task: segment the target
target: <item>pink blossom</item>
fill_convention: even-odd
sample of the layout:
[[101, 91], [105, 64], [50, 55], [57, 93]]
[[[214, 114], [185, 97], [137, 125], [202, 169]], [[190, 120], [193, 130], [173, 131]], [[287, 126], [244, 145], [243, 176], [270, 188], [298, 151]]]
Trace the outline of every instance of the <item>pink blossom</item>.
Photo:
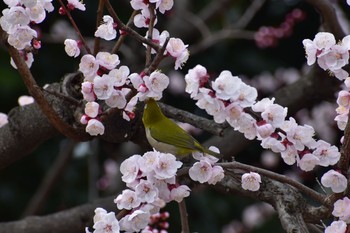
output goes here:
[[350, 223], [350, 199], [347, 197], [345, 197], [342, 199], [337, 200], [334, 204], [334, 208], [332, 214], [333, 216], [338, 217], [339, 217], [339, 220], [341, 220], [347, 223]]
[[104, 125], [99, 120], [95, 119], [90, 119], [86, 127], [86, 132], [93, 136], [102, 135], [104, 134], [104, 129], [105, 131]]
[[170, 193], [170, 197], [171, 199], [176, 201], [177, 202], [181, 202], [184, 198], [189, 196], [190, 194], [190, 188], [188, 186], [184, 185], [179, 185], [181, 186], [176, 187], [172, 189], [171, 189]]
[[94, 56], [90, 55], [91, 54], [86, 54], [81, 58], [79, 66], [79, 72], [80, 70], [83, 74], [85, 78], [85, 81], [91, 81], [94, 79], [99, 68], [99, 65]]
[[98, 115], [99, 111], [99, 104], [96, 102], [88, 102], [87, 104], [86, 102], [85, 109], [85, 114], [92, 118], [94, 118]]
[[145, 202], [150, 203], [154, 202], [158, 197], [158, 189], [154, 186], [152, 182], [142, 179], [139, 183], [135, 188], [135, 193], [138, 198], [141, 202]]
[[122, 175], [122, 181], [126, 183], [130, 183], [134, 181], [137, 177], [139, 173], [140, 167], [138, 161], [140, 160], [141, 156], [139, 155], [133, 155], [122, 162], [120, 166], [120, 171]]
[[68, 0], [68, 8], [71, 10], [76, 9], [80, 9], [78, 10], [84, 11], [86, 10], [85, 5], [86, 4], [81, 3], [84, 1], [80, 0], [82, 1], [76, 0]]
[[121, 87], [126, 84], [127, 79], [130, 72], [129, 68], [126, 66], [121, 66], [117, 69], [112, 69], [109, 73], [108, 75], [112, 77], [114, 82], [113, 81], [113, 86], [117, 87]]
[[298, 165], [300, 168], [302, 170], [307, 172], [313, 170], [316, 165], [319, 164], [319, 158], [314, 155], [310, 153], [306, 153], [308, 154], [304, 154], [303, 156], [300, 160], [298, 164]]
[[19, 106], [23, 106], [28, 105], [34, 103], [35, 100], [34, 99], [32, 96], [28, 96], [25, 95], [21, 96], [18, 98], [18, 102]]
[[67, 39], [64, 41], [65, 47], [65, 52], [66, 52], [68, 56], [72, 57], [76, 57], [80, 55], [80, 49], [78, 44], [77, 41], [71, 39]]
[[209, 180], [212, 176], [212, 166], [209, 162], [202, 160], [201, 161], [194, 163], [194, 164], [189, 170], [189, 175], [192, 180], [202, 183], [208, 182]]
[[328, 143], [322, 140], [320, 140], [316, 142], [315, 149], [313, 152], [313, 154], [319, 158], [319, 165], [327, 167], [326, 166], [334, 165], [339, 161], [340, 157], [340, 153], [337, 147], [336, 146], [332, 146]]
[[224, 100], [234, 99], [238, 98], [239, 94], [239, 92], [238, 91], [242, 82], [237, 76], [233, 76], [231, 72], [226, 70], [222, 71], [216, 80], [212, 82], [212, 87], [215, 92], [216, 97], [221, 99]]
[[176, 158], [174, 155], [167, 153], [161, 153], [159, 156], [158, 163], [155, 167], [154, 171], [155, 173], [155, 178], [160, 179], [166, 179], [174, 177], [176, 175], [177, 169], [181, 167], [182, 166], [182, 162], [176, 160]]
[[347, 226], [345, 222], [343, 221], [333, 221], [330, 226], [329, 226], [325, 229], [325, 233], [345, 233], [347, 228]]
[[94, 37], [99, 37], [101, 38], [109, 41], [115, 39], [117, 35], [117, 33], [114, 27], [114, 22], [112, 17], [108, 15], [104, 15], [103, 18], [103, 22], [97, 29], [94, 35], [96, 36]]
[[93, 81], [94, 87], [94, 92], [96, 96], [98, 99], [105, 100], [111, 97], [112, 94], [114, 89], [113, 84], [113, 78], [108, 75], [104, 74], [102, 77], [98, 76], [95, 77]]
[[116, 203], [118, 209], [122, 210], [123, 209], [131, 210], [132, 209], [138, 207], [141, 203], [141, 201], [137, 195], [136, 192], [128, 189], [122, 191], [122, 194], [120, 194], [114, 199], [114, 203]]
[[254, 172], [249, 172], [251, 173], [246, 173], [242, 175], [242, 187], [244, 190], [255, 191], [259, 190], [260, 188], [261, 178], [259, 174]]
[[[119, 221], [117, 220], [114, 212], [111, 212], [107, 213], [106, 209], [100, 208], [96, 208], [95, 211], [95, 215], [93, 219], [94, 221], [93, 229], [94, 227], [94, 233], [103, 233], [107, 232], [112, 233], [118, 233], [120, 232]], [[90, 232], [86, 227], [85, 232]]]
[[346, 190], [347, 186], [347, 180], [345, 176], [338, 172], [332, 169], [333, 170], [330, 170], [321, 177], [321, 182], [323, 186], [331, 188], [331, 190], [335, 193], [340, 193]]
[[100, 65], [106, 68], [107, 69], [111, 70], [115, 68], [120, 63], [119, 56], [116, 54], [112, 54], [108, 52], [98, 52], [96, 56], [96, 60], [98, 63]]

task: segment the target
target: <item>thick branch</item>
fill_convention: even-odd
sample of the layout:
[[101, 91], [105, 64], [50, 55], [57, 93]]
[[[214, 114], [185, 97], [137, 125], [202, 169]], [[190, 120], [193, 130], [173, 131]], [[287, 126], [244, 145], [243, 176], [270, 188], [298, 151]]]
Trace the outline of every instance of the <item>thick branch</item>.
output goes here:
[[45, 216], [36, 216], [28, 217], [18, 221], [9, 222], [5, 223], [0, 223], [0, 233], [45, 233], [49, 232], [62, 233], [69, 233], [84, 232], [85, 227], [91, 225], [92, 218], [94, 214], [94, 209], [97, 207], [101, 207], [111, 211], [115, 211], [115, 205], [113, 201], [115, 197], [113, 196], [107, 198], [98, 200], [98, 201], [89, 204], [85, 204], [74, 208], [59, 212]]
[[[298, 191], [294, 188], [277, 181], [274, 181], [266, 177], [263, 177], [261, 186], [259, 190], [255, 192], [243, 190], [241, 186], [241, 176], [238, 174], [230, 173], [226, 173], [226, 177], [213, 188], [228, 194], [236, 195], [237, 194], [266, 202], [272, 205], [278, 213], [283, 228], [288, 232], [300, 232], [307, 233], [309, 232], [306, 225], [305, 219], [311, 222], [318, 221], [321, 219], [317, 212], [309, 212], [309, 210], [313, 208], [306, 204], [305, 200]], [[319, 213], [324, 216], [323, 212]], [[329, 213], [331, 210], [328, 210], [328, 215]]]

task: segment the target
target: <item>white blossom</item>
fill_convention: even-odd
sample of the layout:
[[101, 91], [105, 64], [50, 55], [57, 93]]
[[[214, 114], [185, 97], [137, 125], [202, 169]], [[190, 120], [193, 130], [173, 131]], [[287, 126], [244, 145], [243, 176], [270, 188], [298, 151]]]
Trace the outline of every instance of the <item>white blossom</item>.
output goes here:
[[86, 127], [86, 132], [93, 136], [102, 135], [104, 134], [104, 129], [105, 131], [104, 125], [99, 120], [95, 119], [90, 119]]
[[255, 191], [259, 190], [260, 188], [261, 178], [259, 174], [254, 172], [249, 172], [251, 173], [246, 173], [242, 175], [242, 187], [244, 190]]
[[97, 29], [94, 35], [101, 38], [109, 41], [115, 39], [117, 35], [117, 33], [114, 27], [114, 22], [112, 17], [108, 15], [104, 15], [103, 18], [103, 22]]
[[321, 182], [323, 186], [331, 188], [331, 190], [335, 193], [340, 193], [346, 190], [347, 186], [347, 180], [345, 176], [338, 172], [332, 169], [325, 173], [321, 178]]

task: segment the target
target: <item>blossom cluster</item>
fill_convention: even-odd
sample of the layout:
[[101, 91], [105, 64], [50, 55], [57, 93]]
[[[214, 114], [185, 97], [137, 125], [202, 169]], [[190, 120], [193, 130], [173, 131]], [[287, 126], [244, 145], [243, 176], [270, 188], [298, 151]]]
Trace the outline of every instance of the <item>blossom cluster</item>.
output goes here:
[[132, 232], [137, 232], [147, 227], [150, 221], [151, 214], [157, 213], [164, 204], [173, 200], [180, 202], [185, 197], [189, 195], [190, 188], [185, 185], [179, 185], [176, 181], [175, 175], [178, 169], [182, 166], [182, 162], [176, 160], [175, 155], [154, 151], [146, 152], [143, 156], [139, 155], [135, 155], [130, 157], [123, 162], [120, 167], [120, 170], [122, 174], [122, 179], [126, 184], [129, 189], [125, 189], [114, 201], [116, 204], [118, 209], [123, 209], [130, 210], [130, 213], [120, 220], [121, 229]]
[[[0, 25], [4, 31], [8, 34], [8, 43], [12, 46], [19, 50], [21, 55], [24, 59], [29, 68], [34, 60], [33, 53], [31, 53], [29, 48], [39, 49], [41, 46], [40, 40], [37, 40], [38, 34], [35, 30], [31, 28], [30, 24], [38, 24], [42, 22], [46, 17], [46, 12], [51, 12], [54, 8], [51, 2], [53, 0], [39, 0], [41, 1], [33, 0], [29, 1], [21, 0], [6, 0], [5, 3], [9, 7], [2, 11], [2, 15], [0, 18]], [[16, 66], [11, 58], [11, 64], [15, 69]]]
[[[177, 170], [182, 166], [182, 162], [176, 160], [174, 155], [167, 153], [163, 153], [156, 151], [149, 151], [142, 155], [134, 155], [123, 161], [120, 166], [120, 170], [122, 175], [122, 181], [126, 183], [127, 189], [123, 190], [114, 200], [118, 209], [129, 210], [128, 214], [118, 221], [111, 217], [112, 214], [98, 208], [95, 210], [94, 225], [95, 233], [100, 229], [104, 229], [108, 228], [111, 232], [119, 232], [119, 230], [129, 232], [153, 232], [152, 229], [159, 228], [167, 228], [167, 223], [163, 222], [167, 217], [167, 215], [159, 214], [159, 210], [167, 203], [171, 201], [181, 202], [185, 197], [189, 196], [190, 190], [188, 186], [179, 184], [176, 179]], [[198, 160], [190, 169], [189, 174], [192, 179], [201, 183], [207, 182], [210, 184], [214, 184], [221, 180], [224, 176], [223, 168], [214, 164], [219, 160], [211, 156], [204, 156], [196, 152], [193, 157]], [[217, 151], [216, 147], [211, 149]], [[111, 230], [116, 228], [116, 231]]]
[[285, 20], [285, 21], [281, 23], [278, 27], [266, 26], [261, 27], [255, 34], [254, 37], [256, 43], [258, 47], [262, 48], [273, 47], [277, 46], [279, 40], [285, 38], [289, 37], [293, 33], [293, 29], [297, 23], [301, 21], [305, 18], [305, 14], [302, 10], [297, 8], [298, 9], [295, 9], [291, 12], [286, 15]]
[[[195, 159], [199, 161], [195, 162], [189, 170], [189, 175], [192, 180], [197, 181], [200, 183], [206, 183], [214, 185], [218, 182], [224, 178], [224, 171], [222, 167], [214, 164], [219, 161], [218, 160], [217, 158], [209, 155], [205, 155], [199, 152], [195, 152], [192, 154], [194, 158]], [[210, 147], [209, 149], [215, 152], [219, 153], [219, 150], [215, 147]]]
[[336, 43], [336, 40], [333, 34], [326, 32], [318, 32], [313, 40], [308, 39], [304, 39], [303, 42], [307, 58], [307, 64], [310, 65], [314, 64], [317, 59], [317, 64], [323, 69], [328, 71], [340, 80], [343, 80], [349, 76], [348, 72], [343, 69], [342, 68], [349, 63], [350, 37], [350, 36], [345, 36], [340, 42]]
[[[111, 212], [107, 213], [106, 209], [100, 208], [96, 208], [95, 210], [95, 214], [93, 218], [93, 222], [94, 222], [93, 228], [96, 229], [92, 232], [96, 233], [100, 232], [104, 232], [119, 233], [120, 231], [119, 221], [117, 220], [114, 212]], [[91, 233], [87, 227], [86, 226], [85, 231], [87, 233]]]
[[[126, 66], [117, 67], [120, 63], [118, 55], [105, 52], [99, 52], [95, 57], [89, 54], [82, 56], [79, 66], [79, 70], [84, 74], [84, 81], [82, 84], [82, 93], [84, 98], [87, 102], [85, 109], [85, 113], [81, 119], [81, 123], [87, 124], [86, 131], [92, 135], [104, 134], [104, 127], [99, 119], [99, 115], [103, 112], [99, 102], [103, 101], [108, 108], [117, 108], [123, 110], [123, 118], [128, 121], [134, 117], [133, 110], [138, 100], [142, 101], [146, 98], [151, 97], [155, 99], [160, 99], [164, 90], [169, 85], [169, 78], [164, 74], [159, 71], [155, 71], [148, 75], [135, 73], [131, 74], [129, 68]], [[132, 88], [137, 90], [139, 92], [127, 102], [127, 95], [131, 93]]]
[[197, 101], [197, 106], [205, 110], [208, 114], [213, 116], [215, 122], [220, 123], [227, 121], [232, 127], [245, 135], [245, 137], [251, 140], [256, 138], [261, 141], [261, 146], [266, 149], [270, 149], [276, 153], [280, 153], [282, 158], [287, 164], [291, 165], [295, 163], [304, 171], [311, 171], [316, 165], [325, 166], [333, 165], [338, 162], [340, 155], [339, 149], [322, 140], [317, 141], [313, 138], [314, 134], [314, 129], [308, 125], [298, 125], [292, 116], [286, 121], [287, 109], [278, 104], [274, 103], [274, 99], [265, 98], [256, 102], [257, 94], [256, 89], [242, 82], [240, 78], [232, 75], [230, 71], [222, 71], [215, 81], [209, 82], [209, 76], [204, 66], [198, 65], [190, 70], [185, 77], [186, 85], [186, 92], [190, 93], [191, 97]]

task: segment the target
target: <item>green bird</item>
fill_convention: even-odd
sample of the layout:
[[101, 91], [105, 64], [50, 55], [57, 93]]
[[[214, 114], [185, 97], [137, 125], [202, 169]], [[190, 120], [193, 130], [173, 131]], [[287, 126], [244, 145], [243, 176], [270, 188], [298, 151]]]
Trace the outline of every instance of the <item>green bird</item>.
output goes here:
[[204, 147], [194, 138], [174, 122], [165, 116], [154, 99], [150, 98], [146, 102], [142, 119], [145, 128], [146, 134], [147, 139], [151, 146], [158, 151], [165, 153], [169, 153], [173, 154], [178, 157], [183, 157], [188, 155], [193, 152], [199, 152], [207, 154], [220, 158], [223, 156]]

